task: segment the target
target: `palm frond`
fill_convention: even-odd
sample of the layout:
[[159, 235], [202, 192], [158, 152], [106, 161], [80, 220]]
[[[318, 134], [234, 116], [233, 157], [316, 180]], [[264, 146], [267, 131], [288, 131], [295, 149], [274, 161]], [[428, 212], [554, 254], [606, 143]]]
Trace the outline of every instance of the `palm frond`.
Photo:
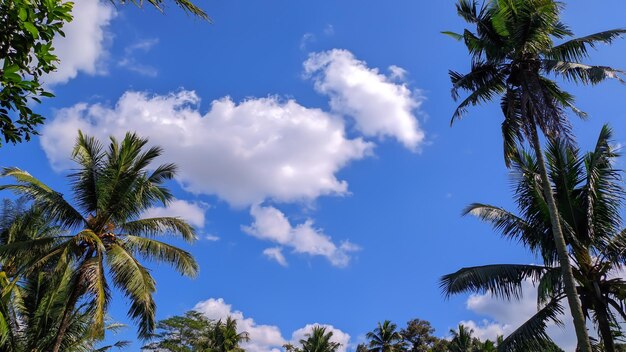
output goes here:
[[548, 268], [543, 266], [533, 265], [509, 264], [495, 264], [482, 266], [463, 268], [454, 273], [443, 276], [440, 281], [440, 286], [447, 297], [453, 294], [469, 292], [478, 293], [483, 293], [487, 292], [496, 297], [507, 299], [519, 299], [522, 294], [522, 285], [525, 280], [530, 280], [537, 283]]
[[171, 265], [180, 273], [187, 276], [196, 277], [198, 270], [198, 265], [191, 254], [177, 247], [149, 238], [129, 235], [125, 237], [124, 247], [139, 254], [145, 259], [167, 264]]
[[155, 290], [155, 284], [154, 280], [146, 269], [128, 252], [122, 247], [116, 244], [111, 244], [107, 250], [107, 261], [109, 265], [115, 286], [119, 288], [131, 301], [129, 316], [134, 320], [138, 322], [138, 333], [140, 338], [148, 338], [153, 331], [155, 326], [155, 314], [156, 306], [152, 296]]
[[96, 213], [98, 206], [98, 179], [104, 157], [102, 144], [95, 138], [86, 136], [79, 130], [76, 143], [72, 153], [72, 159], [80, 165], [80, 169], [69, 175], [78, 206], [87, 213]]
[[558, 300], [552, 300], [501, 342], [498, 347], [498, 352], [524, 352], [528, 351], [533, 352], [551, 351], [554, 345], [554, 343], [547, 334], [546, 329], [550, 321], [554, 322], [558, 325], [562, 325], [558, 317], [564, 313], [564, 311]]
[[550, 60], [542, 60], [543, 67], [547, 73], [552, 73], [557, 76], [576, 83], [591, 84], [597, 84], [609, 79], [614, 79], [622, 83], [626, 83], [622, 77], [626, 73], [622, 70], [616, 69], [606, 66], [594, 66], [573, 62]]
[[1, 185], [0, 190], [10, 190], [37, 203], [41, 210], [46, 213], [49, 217], [67, 227], [73, 228], [84, 223], [83, 218], [80, 213], [67, 202], [60, 193], [56, 192], [46, 185], [25, 171], [15, 168], [5, 168], [0, 176], [14, 178], [19, 184]]
[[588, 52], [590, 48], [595, 49], [596, 45], [600, 43], [609, 44], [626, 33], [626, 29], [614, 29], [593, 34], [567, 41], [559, 45], [555, 46], [545, 53], [545, 56], [552, 59], [561, 61], [576, 62], [588, 57]]
[[125, 232], [132, 235], [148, 237], [156, 237], [164, 234], [175, 235], [180, 235], [181, 238], [188, 242], [194, 242], [197, 238], [194, 228], [182, 219], [175, 217], [158, 217], [156, 218], [148, 218], [131, 221], [120, 225], [120, 228]]

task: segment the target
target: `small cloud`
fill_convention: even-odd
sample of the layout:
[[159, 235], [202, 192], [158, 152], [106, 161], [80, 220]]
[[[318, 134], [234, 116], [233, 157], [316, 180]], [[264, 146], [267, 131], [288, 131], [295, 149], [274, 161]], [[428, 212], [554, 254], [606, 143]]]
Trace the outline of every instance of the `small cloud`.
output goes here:
[[138, 52], [145, 53], [149, 52], [159, 42], [158, 38], [153, 38], [151, 39], [145, 39], [134, 43], [128, 46], [124, 50], [124, 57], [118, 62], [118, 66], [137, 73], [144, 76], [155, 77], [158, 75], [158, 71], [155, 67], [141, 63], [136, 57]]
[[209, 234], [210, 235], [206, 235], [204, 238], [209, 241], [216, 242], [214, 241], [219, 241], [220, 239], [221, 238], [215, 235]]
[[280, 265], [287, 268], [288, 264], [282, 252], [282, 248], [280, 247], [271, 247], [273, 248], [268, 248], [263, 251], [263, 254], [269, 258], [269, 259], [274, 260]]
[[137, 51], [141, 51], [146, 52], [150, 51], [153, 47], [159, 43], [159, 39], [157, 38], [154, 38], [150, 39], [145, 39], [134, 43], [130, 45], [125, 48], [125, 54], [130, 55]]
[[[251, 214], [255, 221], [249, 226], [242, 226], [242, 230], [249, 235], [276, 243], [290, 248], [296, 253], [306, 254], [312, 256], [324, 256], [333, 266], [340, 267], [345, 267], [349, 264], [352, 253], [360, 250], [360, 247], [348, 241], [344, 241], [338, 245], [327, 235], [321, 229], [314, 227], [313, 221], [309, 219], [300, 224], [292, 225], [285, 215], [279, 210], [270, 206], [266, 206], [254, 205], [251, 209]], [[263, 253], [280, 263], [279, 255], [282, 256], [281, 248], [271, 248]]]
[[392, 65], [388, 68], [390, 72], [390, 78], [393, 80], [400, 81], [404, 81], [408, 72], [404, 69], [400, 67], [395, 65]]
[[326, 36], [333, 36], [335, 34], [335, 30], [333, 25], [329, 24], [327, 24], [324, 29], [323, 32]]
[[304, 51], [307, 50], [307, 47], [309, 43], [314, 42], [316, 41], [316, 37], [313, 33], [307, 32], [302, 37], [300, 41], [300, 46], [299, 44], [300, 50]]

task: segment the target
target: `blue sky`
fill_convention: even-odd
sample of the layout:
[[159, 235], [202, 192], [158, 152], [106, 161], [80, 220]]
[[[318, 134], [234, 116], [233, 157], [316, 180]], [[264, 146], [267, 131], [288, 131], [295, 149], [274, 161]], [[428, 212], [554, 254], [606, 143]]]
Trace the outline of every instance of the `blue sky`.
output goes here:
[[[151, 265], [157, 284], [158, 318], [164, 318], [197, 307], [213, 318], [232, 313], [252, 332], [251, 351], [268, 351], [302, 335], [315, 323], [332, 325], [338, 338], [350, 350], [379, 321], [389, 319], [401, 324], [414, 317], [429, 320], [441, 336], [462, 321], [472, 325], [481, 337], [508, 332], [535, 308], [531, 293], [517, 304], [500, 303], [485, 296], [442, 298], [437, 279], [464, 266], [493, 263], [528, 263], [536, 260], [515, 244], [499, 239], [487, 226], [459, 213], [469, 203], [479, 201], [513, 208], [502, 152], [497, 105], [476, 108], [452, 128], [448, 124], [455, 106], [450, 96], [449, 69], [465, 71], [470, 63], [462, 45], [440, 34], [442, 30], [461, 30], [465, 25], [456, 15], [453, 1], [289, 1], [285, 0], [197, 2], [213, 17], [213, 25], [190, 18], [170, 3], [164, 16], [151, 8], [113, 7], [107, 2], [83, 0], [76, 5], [76, 19], [57, 48], [62, 61], [59, 71], [47, 80], [57, 96], [36, 108], [49, 118], [39, 137], [20, 145], [0, 148], [1, 165], [22, 167], [65, 194], [69, 152], [78, 128], [102, 138], [131, 129], [166, 148], [164, 160], [180, 164], [180, 179], [170, 184], [178, 200], [169, 211], [189, 219], [198, 229], [200, 240], [188, 248], [200, 262], [200, 275], [194, 280], [182, 278], [167, 267]], [[577, 96], [579, 106], [592, 116], [587, 122], [574, 122], [581, 147], [590, 147], [604, 122], [613, 126], [617, 143], [626, 144], [625, 86], [611, 82], [595, 87], [567, 87]], [[625, 2], [608, 0], [596, 6], [575, 2], [568, 3], [563, 18], [579, 36], [624, 25]], [[626, 68], [626, 40], [592, 53], [591, 63]], [[126, 302], [117, 294], [111, 312], [115, 320], [125, 322]], [[554, 328], [554, 337], [566, 346], [571, 343], [571, 333]], [[111, 339], [135, 339], [133, 325]], [[128, 350], [139, 351], [140, 342]]]

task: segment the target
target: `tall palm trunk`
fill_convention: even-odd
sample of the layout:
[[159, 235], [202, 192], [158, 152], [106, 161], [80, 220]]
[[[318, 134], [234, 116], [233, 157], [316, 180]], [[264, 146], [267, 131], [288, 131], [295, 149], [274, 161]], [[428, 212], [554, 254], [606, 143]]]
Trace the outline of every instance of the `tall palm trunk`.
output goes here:
[[71, 313], [79, 299], [80, 295], [77, 289], [74, 289], [70, 295], [66, 304], [57, 333], [54, 344], [52, 352], [60, 352], [61, 345], [66, 333], [70, 323]]
[[580, 352], [590, 352], [592, 351], [589, 337], [581, 305], [577, 293], [573, 273], [570, 262], [566, 243], [560, 223], [559, 215], [543, 155], [535, 121], [531, 121], [533, 125], [531, 129], [531, 143], [536, 155], [542, 182], [542, 186], [548, 206], [553, 235], [564, 282], [564, 288], [572, 315], [577, 338], [578, 348]]
[[598, 325], [598, 329], [600, 333], [602, 340], [605, 352], [616, 352], [615, 344], [613, 338], [613, 333], [611, 327], [611, 323], [608, 315], [609, 309], [597, 283], [598, 282], [594, 282], [594, 306]]

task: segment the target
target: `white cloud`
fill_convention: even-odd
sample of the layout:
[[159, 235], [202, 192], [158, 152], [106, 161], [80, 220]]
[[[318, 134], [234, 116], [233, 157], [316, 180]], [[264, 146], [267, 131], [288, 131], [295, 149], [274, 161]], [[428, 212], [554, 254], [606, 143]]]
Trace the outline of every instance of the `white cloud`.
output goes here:
[[330, 105], [333, 111], [348, 115], [354, 119], [358, 130], [366, 136], [393, 137], [412, 150], [416, 152], [424, 141], [424, 134], [414, 113], [420, 106], [423, 98], [416, 95], [404, 84], [393, 83], [393, 77], [387, 77], [374, 68], [369, 68], [366, 63], [355, 58], [353, 54], [346, 50], [333, 49], [329, 51], [311, 54], [304, 64], [306, 74], [314, 79], [317, 91], [330, 97]]
[[307, 32], [301, 38], [299, 46], [300, 50], [305, 51], [310, 43], [312, 43], [316, 41], [316, 37], [313, 33]]
[[243, 348], [247, 351], [254, 352], [265, 352], [276, 351], [282, 347], [287, 341], [283, 338], [280, 330], [277, 326], [269, 325], [259, 325], [251, 318], [246, 318], [241, 311], [233, 310], [231, 305], [225, 303], [222, 298], [216, 299], [211, 298], [205, 301], [199, 302], [193, 309], [204, 314], [210, 319], [219, 320], [230, 316], [237, 320], [239, 332], [245, 331], [249, 333], [250, 341], [243, 344]]
[[220, 239], [220, 237], [212, 234], [208, 234], [210, 235], [206, 235], [205, 238], [206, 240], [211, 241], [213, 242], [221, 240]]
[[307, 220], [303, 223], [293, 226], [282, 212], [275, 208], [270, 206], [265, 207], [256, 205], [251, 208], [251, 214], [255, 220], [252, 225], [243, 227], [244, 232], [261, 239], [270, 241], [285, 246], [291, 247], [295, 253], [307, 254], [313, 256], [323, 256], [327, 258], [333, 266], [344, 267], [348, 265], [350, 261], [350, 253], [358, 250], [360, 248], [352, 243], [346, 241], [338, 245], [334, 243], [330, 237], [323, 233], [323, 231], [314, 227], [312, 220]]
[[136, 58], [138, 52], [147, 53], [159, 42], [158, 38], [154, 38], [150, 39], [144, 39], [126, 47], [124, 51], [124, 57], [118, 61], [118, 66], [148, 77], [156, 77], [158, 74], [158, 70], [154, 67], [140, 62]]
[[288, 264], [282, 252], [282, 247], [271, 247], [273, 248], [268, 248], [263, 251], [263, 254], [269, 258], [270, 259], [274, 260], [280, 265], [284, 267], [288, 266]]
[[42, 146], [53, 167], [59, 171], [72, 166], [68, 158], [78, 130], [104, 140], [110, 136], [122, 137], [126, 131], [136, 131], [154, 144], [162, 146], [165, 152], [163, 160], [176, 162], [180, 169], [177, 179], [188, 192], [216, 195], [233, 205], [243, 207], [270, 199], [281, 202], [310, 201], [322, 195], [342, 195], [347, 193], [347, 182], [336, 178], [336, 173], [348, 163], [366, 156], [374, 146], [360, 138], [347, 139], [341, 119], [317, 109], [303, 107], [293, 100], [283, 101], [275, 97], [246, 100], [238, 104], [227, 97], [212, 102], [210, 111], [203, 115], [198, 111], [199, 97], [191, 90], [160, 96], [153, 96], [138, 92], [126, 92], [113, 108], [97, 104], [90, 105], [82, 103], [59, 111], [54, 119], [43, 127], [41, 140]]
[[326, 36], [333, 36], [335, 34], [335, 30], [333, 25], [331, 24], [327, 24], [324, 28], [324, 30], [323, 31]]
[[330, 325], [322, 324], [308, 324], [304, 327], [293, 332], [291, 342], [284, 339], [280, 330], [276, 325], [267, 325], [257, 324], [251, 317], [245, 317], [241, 311], [235, 310], [221, 298], [216, 299], [211, 298], [197, 304], [193, 309], [202, 313], [210, 319], [216, 320], [220, 319], [224, 319], [229, 316], [237, 320], [239, 332], [247, 331], [251, 340], [241, 345], [246, 351], [255, 352], [277, 352], [281, 350], [283, 345], [289, 342], [295, 345], [299, 345], [298, 341], [311, 331], [314, 326], [322, 326], [333, 332], [333, 336], [332, 340], [341, 343], [343, 347], [338, 351], [345, 352], [350, 342], [350, 336], [342, 331]]
[[346, 352], [349, 346], [350, 342], [350, 335], [338, 329], [331, 325], [323, 324], [307, 324], [306, 326], [297, 330], [293, 332], [292, 337], [290, 343], [295, 346], [300, 346], [302, 345], [298, 342], [303, 339], [306, 339], [308, 335], [312, 333], [313, 328], [318, 326], [326, 328], [326, 332], [332, 332], [333, 334], [330, 341], [335, 342], [341, 344], [337, 351], [340, 352]]
[[153, 207], [146, 210], [141, 216], [145, 218], [160, 217], [178, 217], [184, 219], [190, 224], [200, 229], [204, 227], [205, 223], [205, 217], [206, 205], [186, 201], [177, 199], [172, 201], [165, 207]]
[[505, 336], [511, 333], [514, 329], [510, 325], [506, 324], [502, 324], [490, 321], [485, 319], [477, 323], [477, 322], [470, 320], [466, 321], [462, 321], [459, 323], [472, 330], [473, 332], [473, 336], [483, 341], [487, 339], [494, 341], [500, 336]]
[[[493, 340], [499, 335], [507, 335], [511, 333], [537, 312], [537, 290], [530, 281], [523, 283], [523, 297], [518, 301], [514, 300], [510, 301], [495, 298], [489, 293], [482, 294], [478, 295], [474, 294], [469, 297], [467, 301], [467, 308], [481, 316], [488, 317], [478, 322], [472, 320], [459, 322], [473, 329], [476, 336], [483, 339], [487, 338]], [[575, 350], [576, 344], [576, 339], [567, 304], [564, 300], [565, 313], [561, 318], [565, 326], [564, 328], [558, 326], [550, 322], [547, 331], [556, 344], [567, 352]]]
[[390, 67], [389, 65], [390, 78], [393, 80], [404, 81], [408, 72], [404, 69], [400, 67], [395, 65], [391, 65]]
[[57, 36], [54, 40], [54, 52], [59, 58], [60, 62], [56, 71], [48, 75], [45, 79], [46, 83], [51, 84], [64, 83], [76, 77], [79, 72], [90, 74], [97, 74], [102, 72], [101, 61], [106, 55], [105, 42], [108, 36], [107, 29], [115, 14], [114, 9], [108, 1], [92, 0], [83, 0], [74, 2], [73, 14], [74, 20], [64, 26], [65, 37]]

